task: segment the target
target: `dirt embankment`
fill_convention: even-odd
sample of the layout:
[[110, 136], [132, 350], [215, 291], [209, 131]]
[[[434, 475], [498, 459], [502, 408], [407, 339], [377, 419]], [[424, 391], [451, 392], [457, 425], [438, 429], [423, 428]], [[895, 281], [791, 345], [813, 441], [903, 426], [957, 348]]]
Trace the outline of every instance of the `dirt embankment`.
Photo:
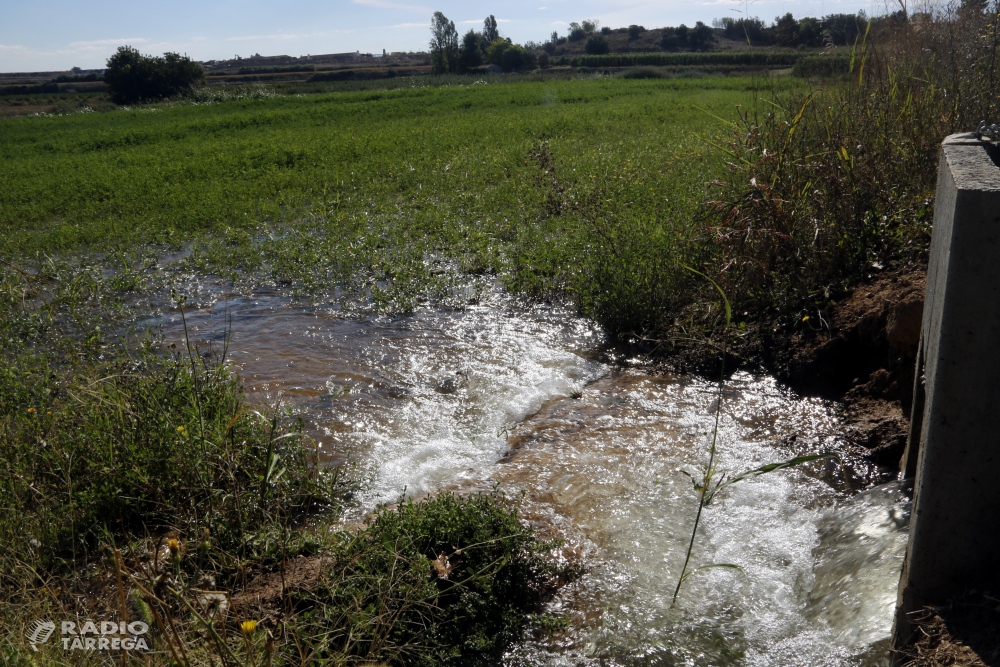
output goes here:
[[873, 463], [890, 468], [897, 467], [905, 447], [912, 401], [915, 361], [922, 322], [926, 279], [926, 265], [918, 265], [873, 274], [847, 297], [827, 309], [814, 325], [792, 335], [773, 331], [762, 337], [755, 355], [767, 369], [798, 392], [842, 402], [845, 407], [845, 431], [842, 435], [851, 443], [866, 448]]

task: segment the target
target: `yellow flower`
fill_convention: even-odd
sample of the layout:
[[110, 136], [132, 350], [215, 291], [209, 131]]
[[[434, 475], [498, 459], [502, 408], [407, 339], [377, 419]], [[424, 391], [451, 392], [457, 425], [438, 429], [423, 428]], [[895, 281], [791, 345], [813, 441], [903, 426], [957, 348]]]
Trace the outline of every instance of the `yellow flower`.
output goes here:
[[240, 627], [241, 627], [242, 632], [246, 635], [254, 632], [257, 626], [257, 620], [249, 620], [241, 623]]
[[34, 414], [37, 412], [36, 408], [32, 407], [27, 410], [27, 412], [30, 414]]
[[810, 318], [810, 316], [805, 316], [804, 318], [803, 316], [802, 322], [808, 321]]
[[182, 425], [180, 426], [178, 426], [176, 430], [180, 433], [184, 433], [186, 431], [186, 427]]
[[171, 554], [175, 554], [179, 551], [180, 545], [178, 539], [169, 539], [168, 542], [168, 548]]

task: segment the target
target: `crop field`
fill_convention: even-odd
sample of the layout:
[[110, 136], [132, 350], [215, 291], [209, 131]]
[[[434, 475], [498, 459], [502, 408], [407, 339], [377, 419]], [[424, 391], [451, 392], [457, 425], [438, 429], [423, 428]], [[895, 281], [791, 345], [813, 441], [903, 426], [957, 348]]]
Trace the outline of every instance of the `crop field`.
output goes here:
[[515, 289], [537, 293], [568, 290], [597, 315], [610, 287], [595, 275], [622, 276], [622, 270], [667, 298], [678, 254], [689, 253], [695, 213], [719, 158], [710, 156], [706, 139], [725, 130], [722, 120], [750, 97], [751, 80], [738, 78], [639, 81], [608, 78], [409, 88], [303, 96], [273, 96], [261, 91], [244, 99], [7, 121], [0, 132], [0, 230], [0, 255], [13, 264], [41, 253], [83, 252], [111, 268], [129, 263], [128, 256], [188, 247], [186, 265], [201, 272], [223, 273], [237, 280], [290, 285], [301, 294], [314, 296], [353, 285], [382, 309], [408, 310], [422, 289], [441, 290], [429, 258], [447, 262], [458, 272], [499, 272]]

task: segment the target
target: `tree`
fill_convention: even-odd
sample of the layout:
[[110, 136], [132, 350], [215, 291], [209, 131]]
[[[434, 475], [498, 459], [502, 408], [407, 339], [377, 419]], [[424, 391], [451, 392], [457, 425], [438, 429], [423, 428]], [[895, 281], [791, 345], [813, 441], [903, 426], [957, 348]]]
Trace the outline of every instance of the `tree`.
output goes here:
[[610, 49], [609, 45], [606, 39], [603, 35], [593, 34], [587, 39], [585, 46], [585, 50], [587, 54], [599, 55], [608, 53]]
[[811, 17], [805, 17], [799, 21], [798, 40], [799, 44], [811, 47], [822, 46], [822, 27], [819, 20]]
[[485, 44], [491, 44], [500, 38], [497, 22], [494, 15], [491, 15], [484, 20], [483, 37]]
[[633, 24], [628, 27], [628, 31], [629, 41], [634, 40], [638, 38], [640, 34], [646, 30], [643, 26]]
[[169, 52], [160, 57], [146, 56], [130, 46], [121, 46], [107, 62], [104, 78], [110, 96], [116, 104], [127, 104], [160, 99], [185, 94], [204, 81], [204, 69], [188, 57]]
[[797, 45], [799, 37], [798, 34], [799, 27], [797, 22], [791, 13], [787, 13], [781, 17], [776, 17], [773, 27], [773, 39], [777, 45], [789, 47]]
[[688, 43], [692, 49], [700, 49], [705, 48], [715, 40], [713, 29], [708, 26], [701, 21], [697, 21], [694, 28], [691, 29], [688, 35]]
[[459, 61], [461, 70], [465, 71], [470, 70], [481, 65], [483, 61], [483, 55], [481, 45], [481, 36], [473, 30], [470, 29], [463, 37]]
[[459, 57], [458, 34], [453, 21], [450, 21], [439, 11], [434, 13], [432, 19], [430, 48], [432, 72], [436, 74], [458, 71], [459, 63]]
[[512, 42], [508, 39], [498, 39], [491, 44], [486, 51], [486, 61], [500, 66], [506, 71], [534, 69], [536, 62], [535, 54]]
[[688, 35], [689, 29], [685, 24], [680, 24], [675, 30], [675, 34], [678, 40], [679, 44], [686, 45], [688, 40]]

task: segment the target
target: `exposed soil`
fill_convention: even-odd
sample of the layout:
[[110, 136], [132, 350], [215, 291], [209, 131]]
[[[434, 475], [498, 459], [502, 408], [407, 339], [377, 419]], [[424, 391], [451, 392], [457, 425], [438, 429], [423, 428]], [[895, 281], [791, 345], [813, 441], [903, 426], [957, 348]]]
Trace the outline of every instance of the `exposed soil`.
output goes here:
[[874, 274], [847, 297], [835, 303], [824, 312], [818, 325], [792, 334], [773, 332], [763, 339], [759, 355], [765, 367], [799, 393], [843, 402], [845, 408], [845, 439], [866, 449], [870, 460], [877, 465], [897, 470], [905, 447], [912, 401], [916, 356], [923, 314], [927, 266], [922, 264]]
[[972, 592], [956, 598], [943, 607], [926, 608], [918, 612], [915, 624], [915, 641], [900, 652], [903, 667], [997, 667], [1000, 663], [1000, 597], [983, 592]]
[[242, 617], [262, 619], [266, 626], [269, 620], [279, 618], [288, 611], [292, 600], [291, 593], [298, 591], [312, 591], [320, 581], [323, 573], [329, 566], [332, 561], [322, 556], [292, 558], [284, 564], [284, 568], [274, 572], [262, 573], [255, 577], [237, 594], [232, 597], [232, 604]]

